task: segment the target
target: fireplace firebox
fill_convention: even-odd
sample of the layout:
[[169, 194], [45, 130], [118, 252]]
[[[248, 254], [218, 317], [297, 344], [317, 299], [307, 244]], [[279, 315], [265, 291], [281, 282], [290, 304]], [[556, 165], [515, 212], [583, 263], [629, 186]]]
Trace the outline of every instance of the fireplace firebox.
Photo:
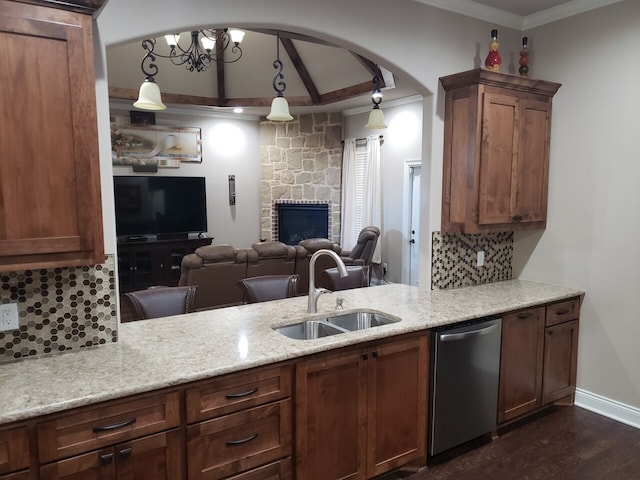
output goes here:
[[300, 241], [309, 238], [329, 238], [329, 204], [295, 203], [280, 203], [275, 206], [277, 206], [277, 224], [278, 240], [289, 245], [295, 245]]

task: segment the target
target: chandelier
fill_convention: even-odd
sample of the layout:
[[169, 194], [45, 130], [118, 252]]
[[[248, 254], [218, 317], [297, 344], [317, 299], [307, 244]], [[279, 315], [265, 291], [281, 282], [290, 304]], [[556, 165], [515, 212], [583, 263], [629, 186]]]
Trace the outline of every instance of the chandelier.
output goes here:
[[186, 70], [192, 71], [203, 72], [214, 63], [235, 63], [242, 57], [243, 52], [240, 45], [246, 32], [240, 30], [226, 28], [221, 30], [207, 29], [190, 32], [190, 45], [184, 45], [180, 43], [181, 33], [165, 35], [165, 39], [169, 48], [168, 53], [161, 53], [156, 50], [156, 38], [145, 39], [141, 42], [141, 46], [146, 52], [141, 62], [141, 69], [145, 76], [145, 80], [141, 85], [138, 99], [133, 105], [137, 108], [148, 110], [163, 110], [167, 108], [162, 102], [159, 88], [154, 79], [158, 72], [158, 68], [155, 62], [157, 57], [170, 59], [173, 64], [179, 66], [185, 65]]
[[142, 46], [147, 52], [161, 58], [169, 58], [174, 65], [180, 66], [184, 65], [190, 71], [203, 72], [213, 64], [218, 62], [223, 63], [234, 63], [242, 57], [242, 50], [240, 45], [245, 34], [242, 30], [224, 28], [226, 29], [221, 30], [207, 29], [190, 32], [190, 43], [185, 46], [180, 43], [181, 33], [165, 35], [165, 39], [169, 48], [169, 52], [164, 54], [155, 50], [156, 44], [156, 39], [147, 39], [142, 42]]

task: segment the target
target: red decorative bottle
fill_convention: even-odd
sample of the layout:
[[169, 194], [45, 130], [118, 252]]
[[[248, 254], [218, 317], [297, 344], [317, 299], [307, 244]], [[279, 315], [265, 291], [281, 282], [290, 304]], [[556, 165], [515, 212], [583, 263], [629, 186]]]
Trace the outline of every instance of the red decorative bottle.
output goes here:
[[522, 48], [520, 52], [519, 66], [519, 72], [520, 76], [527, 77], [529, 72], [528, 61], [528, 52], [527, 47], [528, 41], [528, 37], [522, 37]]
[[498, 31], [494, 28], [491, 32], [491, 36], [492, 38], [489, 44], [489, 52], [486, 58], [485, 63], [485, 68], [489, 70], [498, 71], [500, 70], [501, 60], [498, 50], [499, 44], [497, 40]]

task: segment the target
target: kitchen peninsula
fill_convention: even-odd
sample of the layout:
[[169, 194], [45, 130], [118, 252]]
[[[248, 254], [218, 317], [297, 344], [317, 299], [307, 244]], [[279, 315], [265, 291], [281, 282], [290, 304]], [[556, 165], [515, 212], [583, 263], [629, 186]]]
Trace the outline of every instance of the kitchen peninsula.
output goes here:
[[[66, 411], [81, 412], [85, 422], [98, 420], [79, 407], [104, 406], [111, 420], [119, 417], [116, 410], [107, 410], [114, 400], [134, 395], [130, 403], [150, 392], [161, 393], [166, 400], [162, 414], [176, 419], [166, 428], [186, 429], [188, 478], [224, 478], [249, 468], [267, 468], [268, 461], [290, 456], [282, 450], [291, 450], [291, 410], [301, 399], [295, 397], [303, 379], [299, 374], [292, 389], [294, 365], [354, 346], [370, 346], [373, 358], [378, 356], [377, 342], [390, 345], [396, 339], [425, 339], [428, 328], [546, 305], [572, 304], [578, 308], [583, 291], [528, 281], [511, 280], [466, 288], [433, 291], [395, 284], [338, 292], [320, 297], [318, 317], [334, 311], [337, 297], [344, 298], [344, 313], [354, 308], [379, 311], [402, 320], [396, 323], [312, 340], [294, 340], [274, 331], [272, 327], [293, 323], [307, 317], [305, 297], [207, 311], [180, 316], [120, 324], [118, 343], [37, 359], [29, 359], [0, 366], [1, 403], [0, 422], [4, 429], [17, 427], [39, 437], [39, 450], [43, 449], [42, 440], [51, 429], [62, 428]], [[264, 401], [271, 410], [263, 414], [270, 418], [277, 404], [278, 449], [265, 447], [256, 462], [243, 464], [240, 458], [218, 464], [215, 476], [200, 475], [206, 455], [191, 456], [196, 447], [203, 449], [209, 444], [198, 439], [206, 433], [206, 424], [245, 413], [235, 413], [224, 405], [215, 416], [205, 409], [214, 403], [215, 390], [203, 384], [221, 379], [251, 375], [252, 370], [258, 372], [257, 381], [260, 385], [276, 376], [279, 383], [271, 386]], [[32, 453], [32, 458], [38, 458], [41, 472], [75, 458], [69, 456], [87, 451], [73, 449], [65, 452]], [[181, 460], [185, 454], [180, 452], [175, 469], [187, 471]], [[195, 411], [190, 402], [197, 397], [202, 410]], [[295, 468], [280, 460], [277, 469]], [[94, 443], [96, 452], [110, 442]], [[426, 386], [426, 362], [420, 373]], [[111, 443], [119, 449], [117, 435]], [[185, 425], [183, 400], [187, 402]], [[28, 463], [21, 468], [39, 468]], [[277, 452], [270, 459], [265, 452]], [[230, 387], [223, 385], [231, 399]], [[258, 412], [263, 406], [247, 410]], [[144, 428], [140, 418], [136, 427]], [[45, 475], [40, 478], [65, 478]], [[244, 407], [261, 404], [248, 402]], [[426, 349], [421, 348], [421, 355], [426, 356]], [[3, 439], [0, 428], [0, 445]]]

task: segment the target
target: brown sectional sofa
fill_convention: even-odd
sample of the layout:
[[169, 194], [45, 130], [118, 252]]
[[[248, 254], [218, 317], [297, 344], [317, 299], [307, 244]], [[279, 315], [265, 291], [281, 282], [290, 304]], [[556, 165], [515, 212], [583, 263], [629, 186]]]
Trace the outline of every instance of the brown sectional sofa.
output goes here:
[[[210, 245], [199, 247], [194, 253], [183, 256], [179, 286], [198, 285], [195, 300], [195, 310], [201, 310], [243, 304], [243, 293], [237, 284], [240, 279], [265, 275], [289, 275], [295, 273], [299, 275], [299, 294], [304, 295], [308, 294], [309, 272], [309, 262], [312, 255], [319, 249], [330, 249], [339, 254], [346, 265], [369, 265], [379, 234], [377, 227], [368, 227], [361, 232], [357, 246], [350, 251], [342, 251], [340, 246], [324, 238], [307, 239], [294, 246], [275, 241], [257, 243], [246, 249], [237, 249], [230, 245]], [[328, 256], [317, 257], [315, 268], [317, 286], [328, 288], [326, 276], [320, 274], [325, 269], [335, 267], [335, 262]], [[356, 253], [358, 258], [351, 257]]]

